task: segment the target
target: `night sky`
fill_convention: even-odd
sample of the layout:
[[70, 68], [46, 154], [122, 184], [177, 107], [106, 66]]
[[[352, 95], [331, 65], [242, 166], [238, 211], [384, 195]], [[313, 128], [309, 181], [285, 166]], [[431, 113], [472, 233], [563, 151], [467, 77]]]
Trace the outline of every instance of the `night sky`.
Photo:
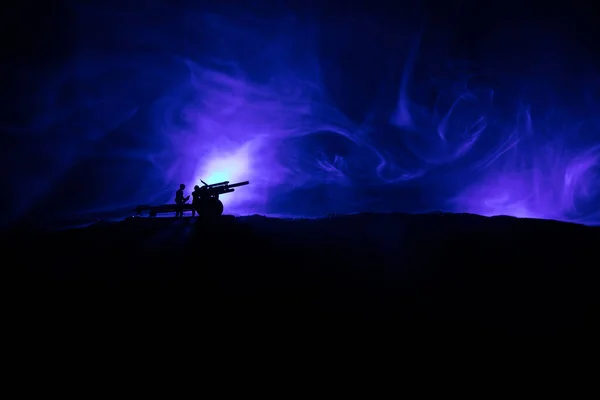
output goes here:
[[3, 43], [5, 51], [2, 118], [3, 228], [28, 217], [58, 219], [109, 213], [125, 216], [135, 205], [171, 203], [180, 182], [192, 187], [202, 179], [209, 183], [250, 180], [251, 184], [223, 197], [226, 213], [306, 216], [367, 211], [429, 212], [434, 210], [555, 219], [593, 224], [600, 223], [600, 67], [592, 4], [528, 2], [414, 1], [388, 5], [381, 1], [357, 2], [278, 1], [222, 2], [108, 0], [104, 1], [20, 2], [3, 12]]

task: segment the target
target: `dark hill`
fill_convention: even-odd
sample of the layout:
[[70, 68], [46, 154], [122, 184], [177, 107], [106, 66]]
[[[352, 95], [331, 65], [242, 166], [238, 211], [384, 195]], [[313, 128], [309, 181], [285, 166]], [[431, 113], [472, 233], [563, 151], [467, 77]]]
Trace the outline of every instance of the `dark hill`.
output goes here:
[[592, 334], [598, 305], [600, 229], [561, 222], [503, 217], [487, 218], [474, 215], [441, 213], [417, 215], [391, 214], [361, 214], [301, 220], [267, 218], [259, 216], [239, 217], [224, 216], [214, 222], [187, 218], [128, 219], [121, 222], [101, 222], [85, 228], [51, 233], [14, 233], [3, 238], [9, 262], [5, 268], [11, 277], [14, 307], [43, 318], [55, 314], [74, 319], [97, 315], [112, 321], [192, 321], [225, 327], [242, 326], [256, 330], [291, 324], [305, 327], [349, 323], [407, 333], [434, 332], [481, 332], [505, 334]]

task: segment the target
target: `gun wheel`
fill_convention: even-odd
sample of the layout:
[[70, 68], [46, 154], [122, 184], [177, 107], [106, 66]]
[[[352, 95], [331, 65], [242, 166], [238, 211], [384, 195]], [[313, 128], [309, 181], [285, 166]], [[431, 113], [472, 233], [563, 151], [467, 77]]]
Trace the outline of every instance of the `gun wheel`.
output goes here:
[[196, 210], [200, 216], [209, 217], [217, 217], [222, 215], [224, 208], [223, 204], [220, 200], [216, 199], [209, 199], [200, 203]]
[[224, 208], [223, 204], [220, 200], [216, 199], [215, 200], [213, 206], [213, 215], [216, 216], [220, 216], [223, 214]]

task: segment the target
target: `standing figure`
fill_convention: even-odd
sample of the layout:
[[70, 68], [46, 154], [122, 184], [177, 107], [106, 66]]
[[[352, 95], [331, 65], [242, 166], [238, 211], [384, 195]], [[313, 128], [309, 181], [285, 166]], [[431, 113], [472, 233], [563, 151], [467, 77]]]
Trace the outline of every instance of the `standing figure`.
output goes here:
[[194, 189], [194, 190], [191, 195], [192, 197], [192, 208], [193, 206], [192, 212], [192, 216], [196, 216], [196, 211], [199, 205], [200, 200], [201, 190], [199, 186], [195, 184]]
[[188, 201], [190, 196], [184, 197], [184, 193], [185, 185], [181, 184], [179, 188], [176, 192], [175, 200], [176, 206], [176, 217], [178, 218], [183, 216], [183, 208], [184, 204]]

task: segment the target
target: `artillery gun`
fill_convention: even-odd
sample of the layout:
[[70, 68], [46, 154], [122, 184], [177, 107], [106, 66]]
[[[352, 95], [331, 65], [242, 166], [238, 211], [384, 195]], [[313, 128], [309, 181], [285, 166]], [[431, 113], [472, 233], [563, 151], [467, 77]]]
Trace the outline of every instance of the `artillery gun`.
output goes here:
[[201, 180], [203, 185], [200, 189], [200, 193], [196, 202], [188, 203], [181, 205], [174, 204], [160, 205], [140, 205], [135, 208], [136, 216], [140, 216], [144, 212], [148, 212], [149, 217], [155, 217], [160, 213], [176, 212], [179, 207], [184, 211], [196, 211], [200, 216], [209, 217], [213, 217], [222, 215], [224, 208], [223, 204], [219, 198], [220, 195], [228, 193], [234, 192], [236, 188], [247, 185], [251, 182], [246, 181], [230, 184], [229, 181], [225, 181], [213, 184], [208, 184]]

